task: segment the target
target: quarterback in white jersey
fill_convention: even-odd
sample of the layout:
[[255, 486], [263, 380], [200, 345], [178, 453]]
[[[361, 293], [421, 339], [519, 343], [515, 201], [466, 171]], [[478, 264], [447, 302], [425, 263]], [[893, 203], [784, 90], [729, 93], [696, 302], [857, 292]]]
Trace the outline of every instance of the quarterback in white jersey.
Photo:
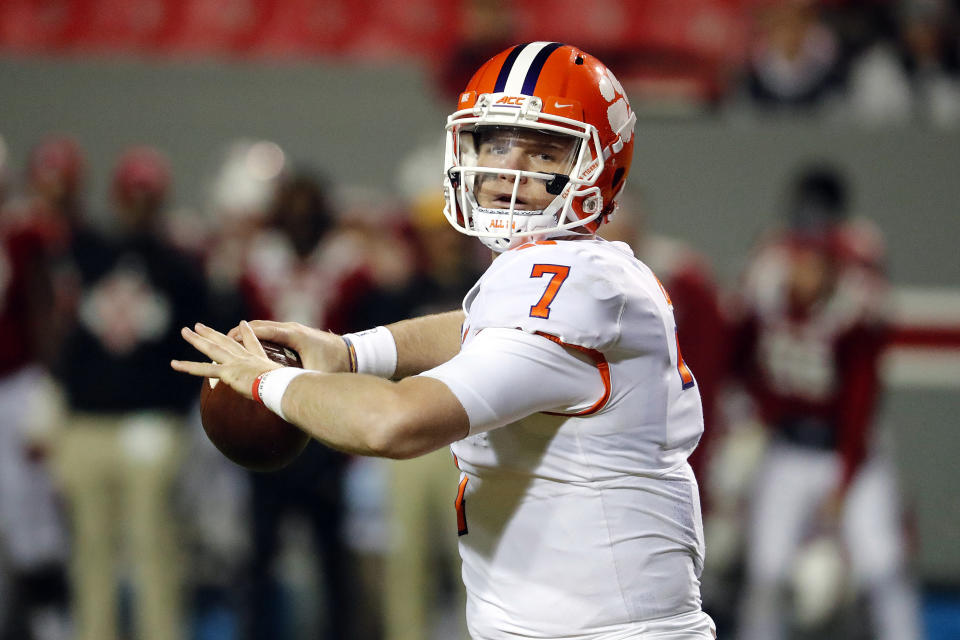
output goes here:
[[[699, 578], [704, 556], [698, 489], [687, 459], [703, 432], [703, 417], [696, 380], [682, 360], [669, 296], [651, 271], [624, 244], [606, 242], [593, 235], [614, 209], [632, 160], [634, 117], [621, 84], [601, 62], [577, 48], [539, 41], [500, 52], [477, 71], [447, 122], [448, 141], [445, 161], [446, 215], [453, 227], [501, 253], [465, 298], [463, 309], [340, 336], [294, 324], [258, 321], [235, 328], [228, 337], [200, 324], [182, 335], [214, 363], [173, 361], [177, 371], [218, 378], [329, 445], [353, 453], [405, 459], [451, 444], [460, 477], [455, 503], [467, 595], [467, 623], [474, 640], [527, 639], [628, 640], [713, 640], [714, 624], [700, 608]], [[258, 338], [279, 342], [299, 352], [306, 369], [282, 368], [266, 359]]]
[[423, 374], [443, 381], [458, 396], [470, 419], [470, 436], [451, 445], [462, 475], [457, 503], [470, 632], [477, 638], [636, 638], [647, 620], [649, 629], [701, 619], [698, 577], [704, 560], [698, 490], [686, 460], [702, 433], [702, 413], [695, 383], [679, 356], [672, 310], [655, 276], [623, 244], [594, 239], [530, 244], [502, 254], [465, 298], [465, 342], [459, 356]]

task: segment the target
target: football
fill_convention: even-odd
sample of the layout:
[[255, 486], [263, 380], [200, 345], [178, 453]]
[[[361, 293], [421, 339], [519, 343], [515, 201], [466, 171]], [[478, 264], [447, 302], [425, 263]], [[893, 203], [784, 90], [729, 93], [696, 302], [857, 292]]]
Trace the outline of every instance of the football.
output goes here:
[[[241, 395], [216, 379], [204, 378], [201, 391], [201, 422], [206, 435], [221, 453], [237, 464], [254, 471], [275, 471], [287, 465], [301, 453], [309, 441], [309, 435], [255, 401]], [[261, 341], [266, 354], [271, 360], [285, 366], [302, 367], [299, 355], [290, 349], [276, 343]]]

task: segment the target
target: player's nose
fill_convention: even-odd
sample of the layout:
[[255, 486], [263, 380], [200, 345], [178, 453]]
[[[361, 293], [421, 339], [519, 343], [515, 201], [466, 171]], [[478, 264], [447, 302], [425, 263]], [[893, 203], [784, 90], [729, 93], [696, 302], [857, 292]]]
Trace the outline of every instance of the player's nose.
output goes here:
[[[513, 170], [517, 170], [521, 171], [527, 169], [527, 155], [522, 149], [516, 148], [512, 148], [508, 153], [503, 156], [502, 160], [499, 164], [499, 168]], [[511, 173], [498, 174], [499, 179], [512, 181], [516, 180], [516, 175]], [[526, 177], [521, 176], [520, 179], [521, 184], [526, 182]]]

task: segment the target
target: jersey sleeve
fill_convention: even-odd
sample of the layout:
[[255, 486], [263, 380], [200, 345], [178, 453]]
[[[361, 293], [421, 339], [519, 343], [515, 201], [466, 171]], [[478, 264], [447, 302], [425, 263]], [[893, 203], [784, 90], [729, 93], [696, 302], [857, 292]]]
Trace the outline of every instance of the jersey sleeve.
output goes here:
[[621, 267], [576, 242], [531, 245], [507, 252], [497, 258], [464, 301], [470, 329], [476, 331], [488, 328], [519, 329], [527, 333], [542, 333], [554, 336], [564, 343], [602, 351], [618, 341], [621, 329], [620, 324], [625, 298], [617, 279]]
[[610, 393], [609, 375], [606, 362], [600, 354], [586, 349], [566, 348], [554, 340], [512, 329], [485, 329], [468, 342], [453, 359], [420, 375], [437, 379], [446, 384], [462, 404], [470, 420], [470, 435], [504, 426], [534, 413], [546, 411], [572, 415], [587, 415], [601, 409]]

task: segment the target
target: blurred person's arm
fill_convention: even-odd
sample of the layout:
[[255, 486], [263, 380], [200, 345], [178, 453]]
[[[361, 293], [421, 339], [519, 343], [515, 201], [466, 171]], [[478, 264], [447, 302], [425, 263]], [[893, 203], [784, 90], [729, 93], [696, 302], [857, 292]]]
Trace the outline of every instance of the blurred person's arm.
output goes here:
[[694, 374], [700, 392], [704, 421], [704, 432], [698, 445], [688, 460], [701, 486], [701, 502], [707, 503], [708, 487], [706, 480], [706, 469], [709, 464], [710, 450], [716, 436], [718, 413], [716, 409], [718, 391], [724, 375], [728, 328], [721, 312], [717, 289], [704, 266], [693, 262], [669, 280], [669, 289], [674, 305], [674, 312], [682, 355]]
[[30, 342], [30, 348], [40, 363], [49, 369], [55, 365], [66, 329], [66, 319], [58, 316], [55, 294], [54, 281], [51, 262], [45, 251], [39, 251], [30, 258], [27, 266], [25, 311], [29, 319], [28, 324], [31, 333], [27, 338]]
[[842, 467], [840, 483], [837, 489], [837, 499], [841, 501], [866, 455], [868, 436], [874, 416], [880, 389], [879, 371], [881, 354], [885, 343], [885, 332], [881, 327], [861, 327], [856, 329], [843, 339], [837, 356], [841, 385], [838, 394], [841, 403], [838, 428], [838, 446]]
[[726, 343], [719, 356], [723, 364], [720, 368], [724, 372], [723, 376], [733, 379], [754, 395], [757, 390], [754, 382], [756, 378], [756, 353], [759, 328], [756, 316], [745, 309], [735, 306], [734, 310], [730, 314], [726, 327]]

